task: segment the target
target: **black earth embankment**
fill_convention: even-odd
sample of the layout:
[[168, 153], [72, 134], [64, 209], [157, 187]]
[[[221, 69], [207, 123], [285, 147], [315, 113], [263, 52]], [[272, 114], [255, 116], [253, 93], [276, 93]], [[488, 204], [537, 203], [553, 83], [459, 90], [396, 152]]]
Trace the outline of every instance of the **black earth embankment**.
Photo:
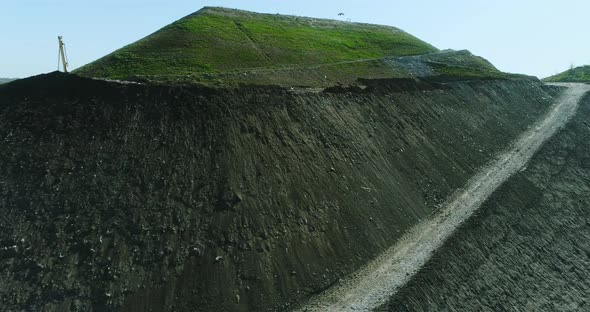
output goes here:
[[517, 174], [495, 192], [474, 217], [457, 230], [456, 234], [439, 250], [415, 278], [396, 295], [381, 311], [590, 311], [590, 103], [590, 94], [581, 101], [578, 113], [567, 126], [549, 140], [531, 161], [526, 170]]
[[223, 90], [186, 87], [126, 85], [55, 74], [17, 81], [0, 87], [0, 301], [8, 310], [84, 311], [250, 311], [276, 310], [323, 290], [393, 244], [408, 228], [438, 208], [439, 204], [527, 127], [540, 117], [553, 102], [558, 90], [533, 81], [473, 81], [446, 83], [415, 83], [404, 91], [395, 87], [396, 81], [378, 81], [367, 91], [332, 93], [292, 92], [272, 86]]

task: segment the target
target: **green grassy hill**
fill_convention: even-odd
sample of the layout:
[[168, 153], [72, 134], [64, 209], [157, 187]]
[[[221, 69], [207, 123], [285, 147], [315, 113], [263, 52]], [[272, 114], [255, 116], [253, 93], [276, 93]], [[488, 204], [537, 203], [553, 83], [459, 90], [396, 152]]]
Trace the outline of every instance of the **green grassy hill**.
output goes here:
[[207, 7], [165, 27], [149, 36], [112, 53], [75, 71], [79, 75], [97, 78], [144, 81], [172, 84], [203, 84], [211, 86], [235, 86], [240, 84], [315, 87], [324, 87], [342, 84], [354, 84], [359, 78], [372, 79], [442, 76], [477, 78], [514, 78], [515, 76], [502, 73], [486, 60], [467, 51], [440, 51], [431, 45], [397, 28], [385, 26], [273, 14], [262, 14], [223, 8]]
[[405, 32], [393, 27], [291, 16], [253, 13], [244, 11], [207, 7], [167, 26], [144, 39], [127, 46], [77, 70], [78, 75], [111, 78], [124, 78], [140, 75], [184, 75], [198, 73], [209, 73], [264, 67], [277, 67], [297, 65], [311, 65], [395, 56], [418, 55], [437, 51], [437, 49]]
[[582, 66], [570, 69], [562, 73], [543, 79], [544, 81], [549, 82], [590, 82], [590, 65]]

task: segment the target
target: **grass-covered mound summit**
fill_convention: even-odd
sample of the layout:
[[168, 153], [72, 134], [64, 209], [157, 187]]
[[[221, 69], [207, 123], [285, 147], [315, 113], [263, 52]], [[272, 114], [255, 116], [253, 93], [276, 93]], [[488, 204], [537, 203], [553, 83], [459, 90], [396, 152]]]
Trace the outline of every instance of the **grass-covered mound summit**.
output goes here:
[[504, 74], [487, 61], [466, 51], [440, 51], [431, 45], [395, 27], [272, 14], [262, 14], [230, 9], [206, 7], [199, 11], [169, 25], [149, 36], [112, 53], [75, 71], [79, 75], [98, 78], [151, 81], [175, 84], [195, 83], [219, 86], [237, 85], [241, 84], [322, 87], [344, 84], [353, 84], [360, 78], [370, 79], [399, 78], [434, 76], [508, 78], [513, 76]]
[[590, 82], [590, 65], [585, 65], [587, 66], [582, 66], [570, 69], [566, 71], [556, 75], [549, 77], [545, 78], [544, 81], [549, 82]]
[[269, 14], [261, 14], [231, 9], [206, 7], [165, 27], [151, 35], [81, 68], [77, 71], [80, 75], [111, 78], [122, 78], [145, 75], [182, 75], [207, 72], [215, 72], [264, 67], [276, 67], [298, 65], [315, 65], [328, 63], [395, 56], [418, 55], [438, 51], [434, 47], [399, 29], [393, 27], [300, 17]]
[[149, 36], [112, 53], [75, 71], [79, 75], [96, 78], [145, 81], [172, 84], [203, 84], [211, 86], [268, 85], [315, 87], [326, 87], [340, 84], [351, 85], [359, 79], [407, 78], [437, 76], [469, 78], [514, 78], [514, 75], [502, 73], [486, 60], [467, 51], [440, 51], [431, 45], [395, 27], [321, 19], [273, 14], [263, 14], [223, 8], [207, 7], [165, 27]]

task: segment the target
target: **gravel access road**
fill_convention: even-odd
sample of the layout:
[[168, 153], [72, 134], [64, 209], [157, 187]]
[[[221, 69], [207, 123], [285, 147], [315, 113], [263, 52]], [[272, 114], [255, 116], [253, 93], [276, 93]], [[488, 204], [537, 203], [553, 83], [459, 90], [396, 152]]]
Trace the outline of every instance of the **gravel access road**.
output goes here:
[[496, 159], [469, 180], [465, 187], [457, 192], [446, 201], [441, 210], [430, 218], [418, 224], [400, 239], [395, 245], [357, 272], [295, 309], [294, 311], [320, 312], [331, 311], [370, 311], [382, 305], [406, 283], [427, 261], [431, 256], [460, 225], [467, 220], [498, 187], [515, 173], [524, 168], [529, 160], [548, 138], [552, 137], [575, 113], [582, 96], [590, 90], [590, 84], [552, 84], [568, 87], [551, 110], [533, 126], [527, 130], [505, 151], [499, 154]]

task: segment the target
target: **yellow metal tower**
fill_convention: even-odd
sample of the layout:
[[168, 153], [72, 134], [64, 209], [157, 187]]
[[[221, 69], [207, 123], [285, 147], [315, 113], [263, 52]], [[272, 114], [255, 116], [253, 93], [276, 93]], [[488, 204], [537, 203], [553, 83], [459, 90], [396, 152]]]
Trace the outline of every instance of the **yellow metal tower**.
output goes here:
[[60, 59], [63, 65], [63, 71], [66, 73], [68, 73], [68, 69], [67, 68], [68, 64], [66, 52], [65, 43], [63, 42], [63, 38], [62, 36], [58, 36], [59, 48], [59, 55], [60, 53], [58, 60], [58, 68], [59, 70], [60, 61]]

